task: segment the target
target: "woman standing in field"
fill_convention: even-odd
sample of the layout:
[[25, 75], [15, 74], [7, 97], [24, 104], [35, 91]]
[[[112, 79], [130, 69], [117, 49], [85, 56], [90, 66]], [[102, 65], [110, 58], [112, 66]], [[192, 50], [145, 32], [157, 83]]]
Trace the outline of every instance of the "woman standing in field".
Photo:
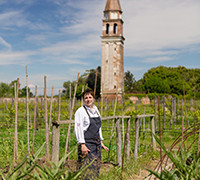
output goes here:
[[88, 165], [89, 164], [94, 160], [94, 162], [88, 168], [82, 177], [82, 178], [86, 180], [86, 179], [91, 180], [96, 179], [99, 177], [99, 173], [101, 161], [101, 148], [105, 149], [106, 151], [110, 150], [103, 144], [103, 140], [101, 126], [101, 121], [100, 114], [97, 108], [94, 104], [94, 100], [95, 102], [93, 91], [89, 89], [86, 89], [83, 93], [83, 95], [84, 105], [77, 110], [75, 114], [75, 133], [78, 144], [78, 161], [79, 167], [83, 167]]

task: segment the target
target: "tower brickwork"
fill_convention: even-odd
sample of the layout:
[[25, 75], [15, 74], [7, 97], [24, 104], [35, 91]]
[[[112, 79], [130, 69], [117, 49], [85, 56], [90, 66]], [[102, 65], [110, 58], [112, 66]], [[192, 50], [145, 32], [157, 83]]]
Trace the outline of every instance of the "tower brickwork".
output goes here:
[[101, 78], [101, 95], [103, 95], [103, 98], [106, 98], [110, 100], [115, 98], [116, 94], [118, 94], [119, 99], [122, 98], [122, 95], [124, 91], [124, 46], [123, 27], [122, 12], [119, 0], [107, 0], [106, 6], [104, 12], [103, 25], [103, 29], [101, 38], [102, 48], [102, 55]]

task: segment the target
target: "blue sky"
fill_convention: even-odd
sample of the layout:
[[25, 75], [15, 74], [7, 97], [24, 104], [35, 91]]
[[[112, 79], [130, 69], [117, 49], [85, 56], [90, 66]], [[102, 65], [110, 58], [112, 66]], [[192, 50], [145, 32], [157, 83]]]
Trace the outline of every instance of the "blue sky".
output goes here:
[[[93, 69], [101, 65], [101, 38], [103, 11], [107, 0], [0, 0], [0, 82], [4, 82], [8, 83], [20, 77], [21, 88], [25, 86], [25, 81], [26, 65], [28, 65], [29, 79], [29, 85], [34, 93], [34, 86], [38, 84], [39, 94], [43, 93], [43, 86], [44, 76], [47, 75], [47, 82], [48, 94], [50, 94], [52, 84], [55, 88], [54, 94], [57, 94], [59, 89], [63, 88], [63, 82], [69, 80], [75, 80], [78, 72], [83, 73], [89, 69]], [[138, 81], [148, 69], [161, 65], [173, 67], [182, 66], [189, 68], [200, 68], [200, 0], [120, 0], [123, 11], [125, 44], [124, 53], [124, 69], [132, 72]]]

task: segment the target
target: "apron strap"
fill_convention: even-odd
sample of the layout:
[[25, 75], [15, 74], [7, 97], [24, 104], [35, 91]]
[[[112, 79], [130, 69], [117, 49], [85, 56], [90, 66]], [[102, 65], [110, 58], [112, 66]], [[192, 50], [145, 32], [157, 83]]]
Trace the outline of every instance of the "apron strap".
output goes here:
[[[90, 119], [91, 117], [88, 112], [87, 108], [86, 108], [84, 104], [83, 106], [87, 113], [89, 117]], [[99, 113], [96, 111], [96, 112], [100, 118], [100, 116]]]
[[86, 105], [83, 105], [84, 109], [85, 109], [87, 114], [88, 114], [88, 115], [90, 119], [90, 116], [85, 106]]

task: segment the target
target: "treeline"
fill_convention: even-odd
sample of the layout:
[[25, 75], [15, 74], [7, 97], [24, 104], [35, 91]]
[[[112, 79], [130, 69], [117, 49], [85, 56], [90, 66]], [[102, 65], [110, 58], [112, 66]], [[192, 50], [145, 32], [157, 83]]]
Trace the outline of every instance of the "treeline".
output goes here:
[[[182, 96], [185, 94], [186, 98], [200, 98], [200, 69], [188, 69], [182, 66], [172, 67], [158, 66], [150, 69], [144, 74], [142, 79], [136, 81], [134, 75], [129, 71], [125, 72], [124, 83], [125, 94], [133, 93], [138, 94], [168, 94], [176, 96]], [[96, 80], [96, 98], [100, 98], [101, 74], [101, 68], [100, 66], [95, 69], [86, 70], [81, 76], [80, 74], [77, 90], [76, 97], [80, 99], [82, 92], [82, 88], [84, 85], [84, 88], [88, 87], [94, 90], [95, 88], [95, 78]], [[0, 97], [14, 97], [14, 83], [17, 81], [12, 81], [10, 84], [0, 83]], [[71, 87], [71, 95], [73, 96], [76, 81], [67, 81], [63, 83], [62, 97], [69, 98], [70, 94], [70, 85]], [[26, 97], [26, 87], [19, 90], [19, 97]], [[33, 95], [28, 88], [30, 97]]]
[[[90, 88], [94, 90], [95, 88], [95, 78], [96, 80], [96, 89], [95, 98], [99, 98], [100, 96], [101, 77], [101, 68], [100, 66], [95, 69], [86, 70], [84, 74], [82, 74], [79, 78], [77, 90], [76, 95], [77, 98], [80, 99], [82, 94], [82, 87], [86, 88], [86, 87]], [[64, 88], [62, 92], [62, 96], [69, 98], [70, 94], [70, 83], [71, 85], [71, 94], [73, 97], [74, 91], [74, 89], [76, 81], [67, 81], [63, 83], [63, 86]], [[96, 77], [97, 74], [97, 79]]]
[[[10, 83], [11, 84], [2, 82], [0, 84], [0, 97], [14, 97], [14, 83], [18, 84], [17, 83], [17, 80], [15, 80]], [[19, 97], [26, 97], [26, 85], [24, 88], [20, 89], [19, 90]], [[32, 97], [33, 95], [34, 94], [30, 91], [30, 87], [29, 89], [28, 87], [29, 97]], [[20, 88], [20, 83], [19, 86]]]
[[152, 68], [145, 73], [143, 77], [143, 78], [138, 81], [134, 81], [134, 76], [133, 79], [134, 83], [130, 84], [130, 79], [131, 74], [133, 76], [130, 72], [126, 72], [125, 75], [125, 88], [126, 92], [139, 92], [152, 93], [169, 94], [173, 95], [182, 96], [185, 94], [187, 98], [200, 98], [200, 69], [188, 69], [182, 66], [175, 67], [171, 67], [159, 66], [155, 68]]

